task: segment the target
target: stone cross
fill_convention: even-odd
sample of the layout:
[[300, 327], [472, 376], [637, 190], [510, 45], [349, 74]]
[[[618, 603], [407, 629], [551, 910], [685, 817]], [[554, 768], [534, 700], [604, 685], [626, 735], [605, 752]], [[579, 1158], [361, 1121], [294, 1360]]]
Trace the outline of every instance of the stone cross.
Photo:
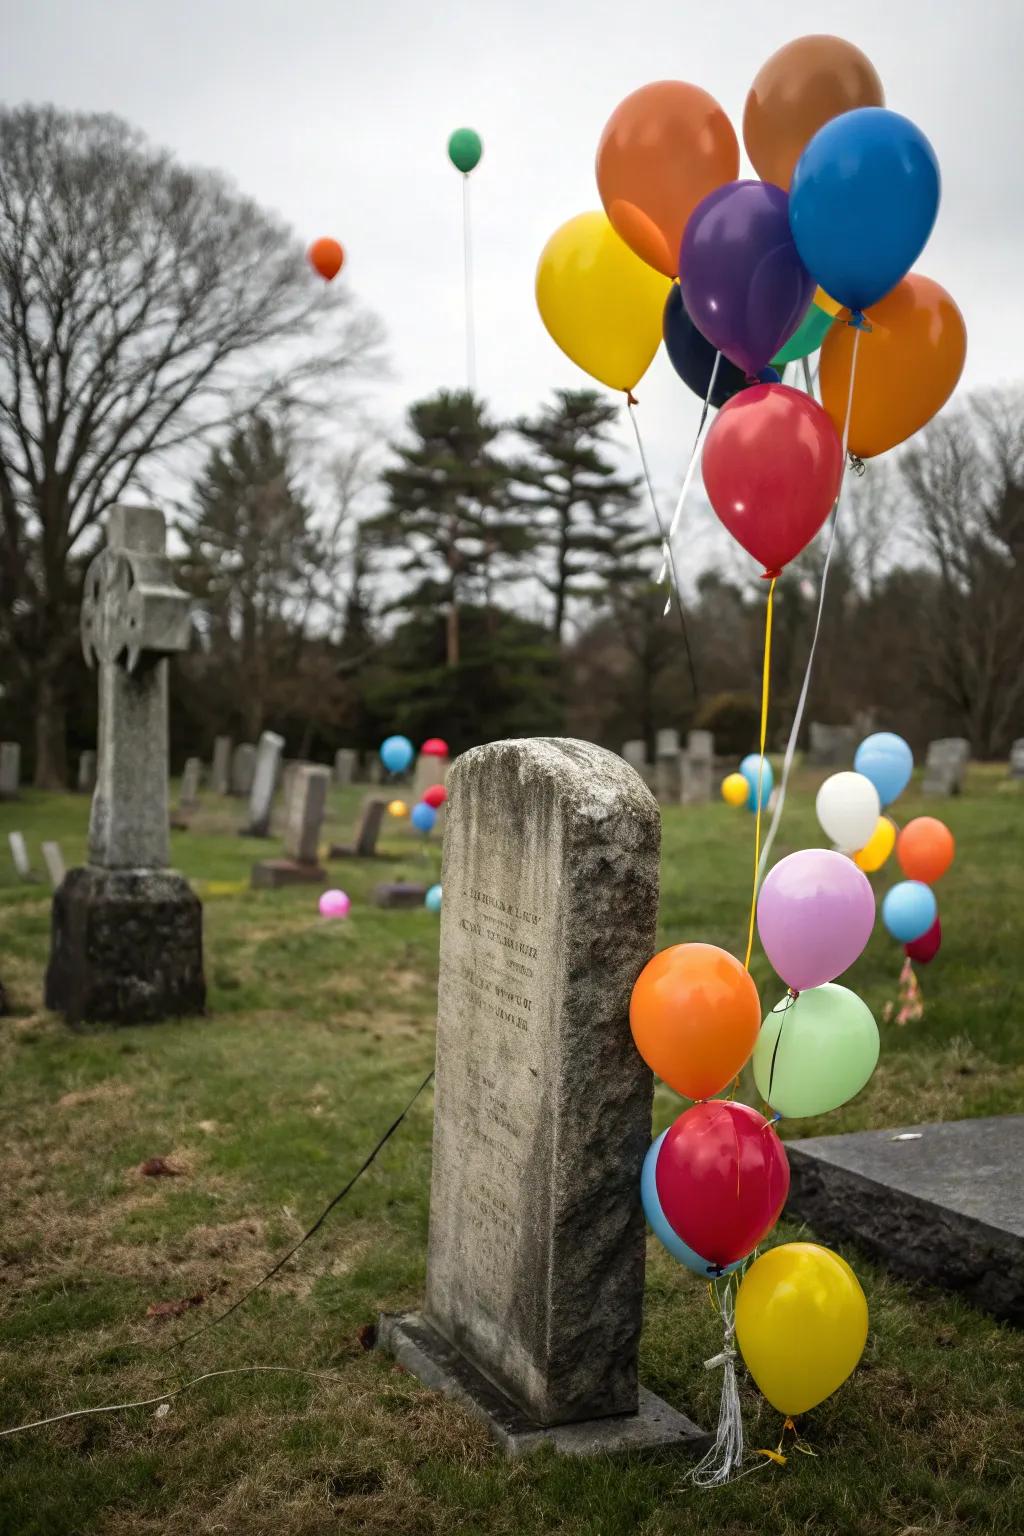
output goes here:
[[676, 729], [660, 729], [656, 732], [655, 753], [655, 792], [660, 803], [677, 804], [681, 801], [682, 781], [682, 769], [679, 733]]
[[714, 737], [712, 732], [704, 730], [691, 730], [688, 734], [686, 751], [683, 759], [682, 790], [683, 803], [689, 805], [709, 802], [713, 797]]
[[962, 791], [968, 763], [970, 759], [970, 744], [965, 738], [943, 738], [931, 742], [928, 746], [922, 787], [923, 793], [947, 796], [959, 795]]
[[231, 783], [232, 737], [223, 735], [215, 737], [212, 762], [211, 779], [213, 793], [223, 796], [230, 794]]
[[335, 752], [334, 767], [334, 781], [337, 786], [342, 787], [349, 785], [354, 779], [358, 753], [353, 748], [340, 748]]
[[250, 835], [264, 837], [269, 836], [271, 814], [285, 740], [273, 731], [263, 731], [259, 741], [249, 801], [249, 821], [247, 830]]
[[234, 748], [231, 767], [231, 792], [234, 796], [245, 797], [251, 793], [258, 750], [255, 745], [248, 743], [241, 743]]
[[1010, 754], [1009, 767], [1010, 775], [1014, 778], [1024, 778], [1024, 738], [1019, 738], [1012, 743]]
[[0, 799], [11, 799], [18, 797], [20, 785], [20, 744], [12, 741], [2, 741], [0, 745]]
[[66, 871], [63, 856], [59, 844], [52, 841], [42, 843], [41, 850], [52, 888], [56, 890], [61, 884], [64, 879]]
[[96, 781], [96, 751], [87, 749], [80, 754], [78, 769], [78, 792], [92, 794]]

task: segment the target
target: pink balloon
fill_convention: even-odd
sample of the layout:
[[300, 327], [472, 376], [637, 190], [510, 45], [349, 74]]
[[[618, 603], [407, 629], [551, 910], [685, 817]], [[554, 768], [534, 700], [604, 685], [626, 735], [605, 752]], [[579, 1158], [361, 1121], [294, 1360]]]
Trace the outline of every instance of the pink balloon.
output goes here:
[[830, 982], [847, 969], [863, 951], [875, 921], [875, 901], [869, 880], [851, 859], [835, 851], [813, 848], [790, 854], [771, 869], [762, 885], [757, 904], [758, 930], [764, 950], [776, 972], [797, 993]]
[[351, 900], [345, 892], [337, 889], [332, 889], [323, 893], [319, 900], [319, 911], [321, 916], [327, 918], [344, 918], [348, 916], [351, 906]]
[[904, 947], [907, 957], [922, 964], [929, 963], [939, 951], [942, 937], [940, 916], [936, 916], [934, 923], [925, 933], [916, 940], [906, 943]]

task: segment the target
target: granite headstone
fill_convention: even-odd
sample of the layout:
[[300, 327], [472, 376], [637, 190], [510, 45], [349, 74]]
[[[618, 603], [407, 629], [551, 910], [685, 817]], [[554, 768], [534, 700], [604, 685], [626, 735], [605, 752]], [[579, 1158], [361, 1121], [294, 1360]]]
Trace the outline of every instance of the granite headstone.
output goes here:
[[0, 799], [12, 799], [18, 797], [20, 785], [20, 764], [21, 750], [19, 742], [3, 741], [0, 745]]
[[214, 743], [211, 776], [212, 792], [223, 797], [229, 794], [231, 787], [232, 737], [222, 735], [216, 737]]
[[269, 837], [272, 808], [279, 775], [284, 743], [284, 738], [268, 729], [262, 733], [258, 744], [249, 801], [249, 812], [246, 833], [252, 836]]
[[968, 764], [970, 759], [970, 743], [964, 738], [945, 738], [931, 741], [928, 746], [922, 787], [923, 793], [950, 797], [962, 793]]

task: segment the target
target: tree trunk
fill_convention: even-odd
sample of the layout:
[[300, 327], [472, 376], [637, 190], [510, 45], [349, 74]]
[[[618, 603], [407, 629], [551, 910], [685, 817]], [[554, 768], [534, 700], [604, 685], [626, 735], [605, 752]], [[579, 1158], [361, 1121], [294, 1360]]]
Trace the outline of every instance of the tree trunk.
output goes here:
[[450, 667], [458, 666], [460, 661], [459, 609], [454, 597], [446, 609], [446, 664]]
[[35, 735], [36, 743], [34, 784], [38, 789], [61, 790], [67, 788], [66, 708], [62, 693], [52, 674], [45, 673], [41, 676], [35, 700]]

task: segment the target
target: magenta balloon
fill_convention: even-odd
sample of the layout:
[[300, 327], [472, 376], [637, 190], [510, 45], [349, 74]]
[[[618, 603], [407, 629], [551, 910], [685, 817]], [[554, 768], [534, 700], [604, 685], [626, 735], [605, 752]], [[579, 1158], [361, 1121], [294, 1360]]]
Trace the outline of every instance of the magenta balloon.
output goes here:
[[875, 904], [872, 888], [865, 874], [845, 854], [811, 847], [789, 855], [771, 869], [762, 885], [757, 904], [758, 930], [766, 954], [779, 976], [796, 992], [829, 983], [848, 968], [864, 950], [875, 920]]

